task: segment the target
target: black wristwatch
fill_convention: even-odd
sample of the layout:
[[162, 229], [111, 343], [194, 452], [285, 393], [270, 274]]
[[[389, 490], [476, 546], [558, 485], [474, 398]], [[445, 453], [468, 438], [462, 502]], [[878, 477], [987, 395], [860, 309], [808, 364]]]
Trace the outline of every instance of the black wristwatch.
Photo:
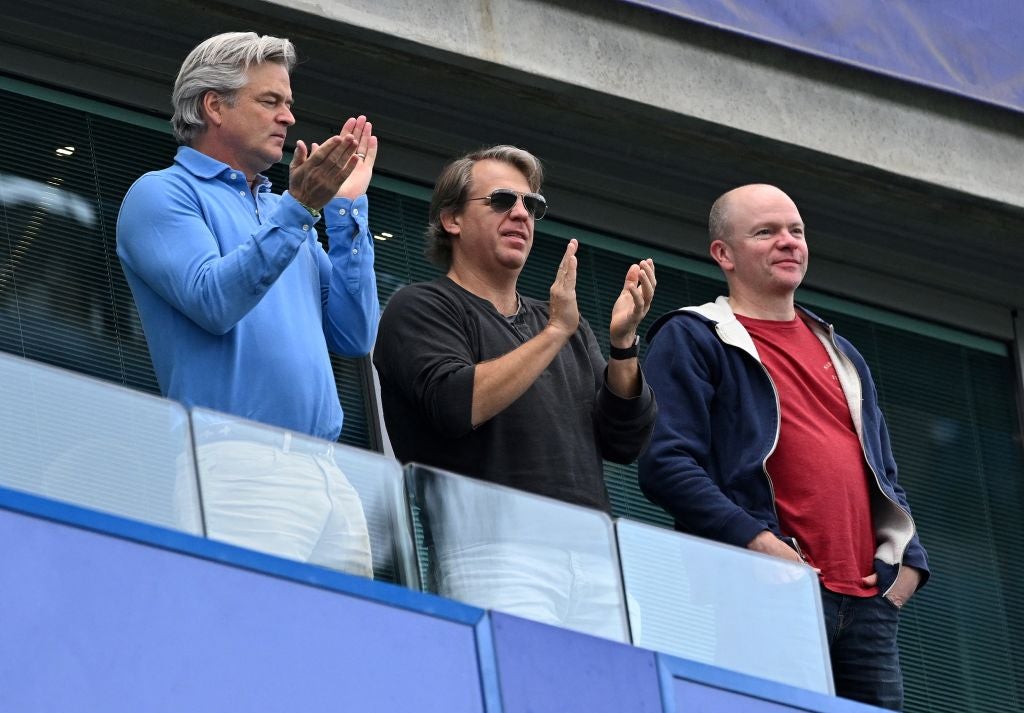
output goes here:
[[639, 348], [639, 335], [636, 335], [633, 344], [627, 348], [620, 348], [610, 345], [610, 359], [623, 360], [633, 358], [638, 356]]

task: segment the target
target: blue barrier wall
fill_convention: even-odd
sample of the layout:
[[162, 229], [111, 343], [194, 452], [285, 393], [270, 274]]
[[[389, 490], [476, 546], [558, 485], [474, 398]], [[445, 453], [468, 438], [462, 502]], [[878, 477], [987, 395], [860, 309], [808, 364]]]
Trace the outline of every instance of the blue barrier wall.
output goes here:
[[420, 609], [442, 611], [444, 619], [340, 592], [372, 589], [397, 601], [414, 593], [178, 534], [98, 516], [76, 517], [75, 509], [54, 506], [49, 513], [93, 526], [116, 525], [122, 535], [162, 539], [168, 547], [194, 550], [198, 557], [0, 509], [0, 711], [277, 711], [355, 710], [359, 711], [484, 711], [477, 658], [476, 624], [485, 625], [484, 612], [426, 595], [416, 595]]
[[1024, 112], [1024, 72], [1020, 60], [1020, 49], [1024, 40], [1024, 2], [1013, 0], [797, 0], [731, 0], [625, 0], [674, 15], [743, 34], [794, 49]]
[[876, 709], [498, 613], [491, 614], [434, 596], [297, 563], [0, 488], [0, 711], [243, 711], [328, 710], [519, 713], [558, 713], [739, 711], [761, 713], [797, 710], [836, 713]]
[[491, 614], [496, 660], [501, 676], [501, 690], [505, 713], [559, 713], [572, 710], [606, 713], [626, 711], [633, 713], [659, 713], [662, 709], [655, 654], [649, 651], [525, 620], [495, 612]]

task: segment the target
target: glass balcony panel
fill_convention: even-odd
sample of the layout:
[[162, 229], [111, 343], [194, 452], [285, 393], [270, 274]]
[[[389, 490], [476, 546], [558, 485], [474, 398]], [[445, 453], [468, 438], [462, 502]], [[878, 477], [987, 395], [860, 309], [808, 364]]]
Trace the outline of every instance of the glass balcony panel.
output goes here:
[[618, 518], [615, 524], [625, 588], [631, 602], [630, 621], [636, 646], [827, 694], [834, 694], [827, 643], [823, 622], [818, 578], [810, 567], [692, 536]]
[[97, 510], [195, 534], [202, 534], [195, 472], [186, 411], [176, 403], [10, 355], [0, 355], [0, 485]]
[[206, 531], [209, 537], [270, 554], [418, 588], [418, 573], [405, 501], [401, 466], [395, 461], [377, 453], [309, 437], [197, 407], [191, 411]]
[[425, 590], [479, 607], [494, 610], [614, 640], [628, 642], [628, 628], [611, 519], [604, 513], [474, 479], [413, 464], [405, 469]]

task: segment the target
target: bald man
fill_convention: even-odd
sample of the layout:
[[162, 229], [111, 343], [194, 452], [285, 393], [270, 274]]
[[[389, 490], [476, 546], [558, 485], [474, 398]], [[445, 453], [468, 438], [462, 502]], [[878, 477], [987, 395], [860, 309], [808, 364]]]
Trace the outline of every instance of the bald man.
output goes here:
[[818, 573], [837, 695], [900, 711], [903, 695], [897, 643], [898, 611], [928, 577], [928, 565], [897, 471], [872, 377], [862, 355], [829, 324], [796, 304], [793, 297], [807, 270], [809, 253], [803, 220], [794, 202], [776, 186], [747, 184], [723, 195], [714, 203], [709, 217], [710, 254], [726, 276], [729, 294], [707, 304], [682, 308], [662, 316], [647, 333], [651, 345], [643, 368], [661, 406], [651, 443], [640, 463], [640, 484], [647, 497], [673, 515], [678, 530], [809, 565]]

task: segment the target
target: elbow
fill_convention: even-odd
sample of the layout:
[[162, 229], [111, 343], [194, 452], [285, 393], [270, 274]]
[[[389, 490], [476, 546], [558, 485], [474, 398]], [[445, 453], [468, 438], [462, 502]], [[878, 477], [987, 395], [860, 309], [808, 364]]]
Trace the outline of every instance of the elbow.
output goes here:
[[207, 319], [205, 320], [193, 320], [202, 328], [206, 331], [215, 336], [223, 336], [232, 330], [237, 323], [236, 321], [220, 320]]
[[611, 462], [624, 465], [630, 464], [636, 461], [642, 451], [642, 448], [633, 448], [631, 449], [616, 447], [618, 444], [602, 447], [602, 457]]
[[188, 318], [205, 331], [215, 336], [223, 336], [232, 330], [241, 320], [258, 300], [258, 296], [251, 300], [233, 297], [210, 275], [209, 271], [202, 271], [190, 282], [188, 287], [177, 294], [174, 301], [178, 307]]
[[358, 356], [367, 356], [371, 351], [376, 341], [378, 321], [377, 319], [371, 319], [366, 322], [358, 332], [352, 344], [352, 349], [356, 352]]
[[[667, 500], [671, 499], [669, 495], [672, 488], [667, 486], [666, 477], [667, 468], [659, 464], [654, 444], [651, 444], [643, 453], [639, 459], [637, 473], [639, 487], [643, 495], [652, 502], [664, 508]], [[676, 488], [680, 485], [677, 479]]]
[[645, 457], [641, 457], [638, 466], [637, 474], [639, 487], [643, 495], [652, 502], [658, 503], [657, 497], [658, 493], [655, 480], [652, 477], [651, 469]]
[[601, 429], [600, 438], [600, 446], [602, 458], [611, 462], [619, 464], [631, 464], [643, 455], [648, 448], [653, 430], [653, 423], [649, 422], [631, 420], [616, 424], [606, 425]]
[[185, 312], [186, 316], [203, 330], [215, 336], [223, 336], [232, 330], [238, 323], [239, 317], [227, 314], [221, 310], [211, 310], [209, 305], [194, 305]]
[[483, 421], [479, 424], [474, 424], [471, 408], [467, 411], [456, 407], [451, 401], [442, 399], [440, 403], [435, 401], [431, 410], [431, 422], [438, 433], [445, 439], [454, 440], [462, 438], [468, 435], [479, 426], [487, 421]]
[[357, 317], [351, 314], [349, 319], [342, 323], [331, 318], [330, 313], [326, 315], [324, 329], [330, 351], [344, 357], [351, 358], [361, 358], [367, 356], [372, 350], [376, 341], [380, 314], [376, 311], [368, 314], [363, 314]]
[[426, 392], [424, 404], [430, 421], [439, 434], [445, 438], [454, 440], [467, 436], [477, 428], [485, 424], [486, 420], [474, 424], [474, 401], [472, 387], [472, 368], [456, 372]]
[[356, 359], [368, 357], [375, 343], [376, 331], [375, 327], [362, 330], [351, 330], [341, 333], [335, 331], [330, 333], [334, 335], [329, 344], [330, 351], [343, 357]]

